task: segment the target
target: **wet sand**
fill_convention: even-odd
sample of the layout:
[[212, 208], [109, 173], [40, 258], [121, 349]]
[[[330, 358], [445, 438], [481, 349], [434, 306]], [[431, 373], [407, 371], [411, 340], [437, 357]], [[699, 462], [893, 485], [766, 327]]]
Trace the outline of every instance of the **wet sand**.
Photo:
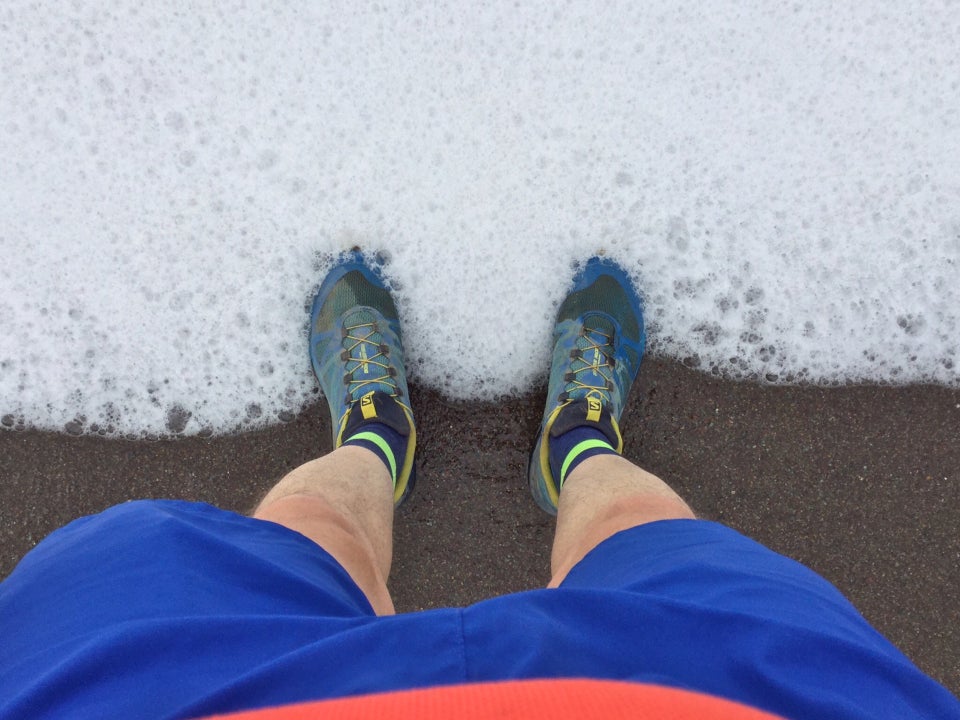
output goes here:
[[[668, 361], [647, 360], [622, 422], [627, 456], [672, 484], [703, 517], [721, 521], [816, 570], [838, 586], [871, 623], [926, 671], [958, 695], [960, 690], [960, 391], [927, 386], [811, 388], [772, 387], [723, 381]], [[398, 611], [467, 604], [487, 596], [542, 586], [548, 579], [553, 520], [535, 507], [526, 486], [526, 461], [542, 411], [543, 393], [492, 403], [449, 403], [433, 392], [411, 388], [421, 440], [417, 491], [397, 515], [395, 561], [390, 583]], [[198, 500], [245, 512], [289, 469], [330, 449], [330, 429], [320, 400], [292, 421], [258, 432], [226, 437], [134, 442], [29, 431], [0, 430], [0, 577], [5, 577], [28, 550], [52, 530], [73, 519], [133, 498], [166, 497]]]

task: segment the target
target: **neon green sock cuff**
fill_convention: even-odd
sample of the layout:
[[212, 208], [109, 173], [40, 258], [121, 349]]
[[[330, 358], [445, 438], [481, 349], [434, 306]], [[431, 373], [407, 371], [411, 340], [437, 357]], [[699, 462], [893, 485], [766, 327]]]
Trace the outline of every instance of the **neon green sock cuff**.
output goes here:
[[577, 443], [567, 454], [560, 469], [559, 486], [561, 488], [569, 472], [571, 471], [584, 460], [595, 455], [612, 453], [617, 454], [615, 450], [610, 443], [605, 440], [595, 438], [591, 438]]
[[389, 470], [394, 489], [396, 487], [397, 479], [397, 467], [396, 458], [390, 444], [380, 434], [368, 430], [364, 430], [355, 434], [343, 441], [342, 445], [354, 445], [366, 448], [377, 454]]

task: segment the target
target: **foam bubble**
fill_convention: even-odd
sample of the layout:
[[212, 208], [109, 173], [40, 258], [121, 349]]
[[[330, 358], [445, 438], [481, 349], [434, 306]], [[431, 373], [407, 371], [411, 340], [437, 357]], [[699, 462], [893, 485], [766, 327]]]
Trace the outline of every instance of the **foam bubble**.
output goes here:
[[587, 10], [544, 3], [412, 8], [391, 2], [349, 12], [227, 3], [181, 15], [127, 1], [72, 4], [70, 11], [14, 0], [0, 14], [2, 68], [0, 154], [0, 426], [143, 436], [221, 432], [288, 420], [317, 393], [305, 352], [306, 306], [336, 252], [356, 244], [384, 250], [403, 318], [412, 379], [461, 399], [528, 391], [545, 380], [550, 326], [575, 261], [602, 250], [625, 265], [644, 292], [651, 352], [731, 377], [773, 382], [935, 382], [957, 387], [960, 320], [960, 112], [955, 45], [960, 9], [946, 2], [891, 14], [883, 3], [678, 7], [673, 3], [615, 3]]

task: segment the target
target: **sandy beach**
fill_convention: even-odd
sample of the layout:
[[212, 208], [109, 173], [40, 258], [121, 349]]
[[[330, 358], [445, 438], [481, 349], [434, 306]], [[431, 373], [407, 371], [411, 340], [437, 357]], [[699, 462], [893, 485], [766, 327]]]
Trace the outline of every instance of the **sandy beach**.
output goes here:
[[[816, 570], [838, 586], [871, 623], [926, 671], [956, 694], [960, 691], [960, 539], [957, 529], [960, 499], [960, 390], [923, 386], [770, 387], [719, 380], [672, 361], [647, 360], [622, 422], [628, 456], [673, 485], [703, 517], [721, 521]], [[553, 520], [536, 509], [526, 486], [526, 460], [542, 411], [543, 393], [492, 403], [449, 403], [432, 391], [411, 388], [420, 437], [418, 490], [397, 515], [395, 561], [390, 584], [399, 611], [467, 604], [487, 596], [541, 586], [546, 582]], [[319, 401], [288, 423], [244, 435], [137, 442], [9, 429], [0, 432], [0, 576], [5, 577], [24, 553], [55, 528], [75, 518], [133, 498], [168, 497], [202, 501], [247, 512], [272, 483], [296, 465], [331, 449], [330, 432], [323, 402]]]

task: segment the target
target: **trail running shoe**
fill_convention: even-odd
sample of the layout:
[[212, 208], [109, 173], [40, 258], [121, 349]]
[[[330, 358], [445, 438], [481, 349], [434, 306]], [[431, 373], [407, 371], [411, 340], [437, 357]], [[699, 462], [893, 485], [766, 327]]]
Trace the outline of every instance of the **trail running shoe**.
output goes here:
[[610, 260], [594, 256], [582, 267], [573, 280], [573, 286], [559, 309], [554, 330], [554, 346], [545, 413], [528, 467], [528, 475], [533, 496], [541, 508], [551, 514], [556, 514], [560, 486], [550, 470], [548, 440], [578, 426], [591, 425], [603, 433], [617, 453], [622, 453], [623, 442], [618, 423], [631, 387], [638, 373], [645, 343], [641, 302], [626, 273]]
[[377, 266], [373, 265], [357, 250], [344, 255], [324, 279], [313, 303], [309, 343], [312, 366], [330, 409], [334, 448], [340, 447], [345, 440], [353, 436], [361, 423], [370, 420], [387, 425], [408, 440], [404, 457], [396, 459], [392, 473], [395, 478], [394, 502], [398, 505], [411, 493], [415, 483], [415, 464], [416, 430], [406, 382], [400, 328], [396, 307]]

